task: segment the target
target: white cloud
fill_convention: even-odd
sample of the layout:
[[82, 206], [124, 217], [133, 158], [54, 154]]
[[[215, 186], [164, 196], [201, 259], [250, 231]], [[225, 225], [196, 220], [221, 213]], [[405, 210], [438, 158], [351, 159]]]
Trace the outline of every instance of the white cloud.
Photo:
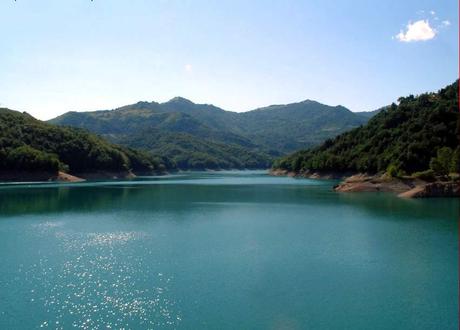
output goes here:
[[435, 14], [436, 16], [436, 12], [432, 10], [431, 9], [430, 14], [434, 16]]
[[443, 22], [442, 20], [442, 25], [445, 26], [450, 26], [451, 25], [450, 21], [446, 20], [444, 20]]
[[190, 64], [186, 64], [184, 67], [185, 71], [189, 73], [191, 73], [193, 70], [193, 66]]
[[399, 41], [403, 42], [407, 42], [424, 41], [432, 39], [436, 36], [437, 32], [434, 28], [431, 27], [428, 20], [420, 20], [413, 23], [409, 22], [406, 27], [406, 31], [400, 31], [400, 33], [395, 36]]

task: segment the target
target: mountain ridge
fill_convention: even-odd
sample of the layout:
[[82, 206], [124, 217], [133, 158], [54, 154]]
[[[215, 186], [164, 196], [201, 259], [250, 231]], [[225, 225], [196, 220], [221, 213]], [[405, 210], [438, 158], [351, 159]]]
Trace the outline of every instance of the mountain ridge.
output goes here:
[[[87, 112], [68, 112], [49, 121], [54, 124], [84, 128], [101, 135], [114, 142], [130, 146], [131, 141], [137, 141], [136, 146], [142, 145], [146, 150], [152, 151], [152, 140], [147, 136], [151, 134], [157, 136], [164, 134], [163, 141], [180, 141], [171, 138], [170, 133], [183, 133], [209, 144], [209, 151], [224, 145], [231, 147], [227, 151], [242, 147], [245, 153], [256, 153], [258, 158], [268, 160], [306, 146], [315, 145], [332, 136], [365, 123], [368, 119], [354, 113], [342, 106], [330, 106], [308, 99], [299, 102], [281, 105], [272, 105], [245, 112], [236, 112], [225, 110], [211, 104], [198, 104], [182, 97], [175, 97], [164, 103], [142, 101], [110, 110], [102, 110]], [[139, 132], [143, 132], [146, 141], [151, 143], [139, 143], [142, 139]], [[202, 158], [198, 163], [207, 162]], [[226, 155], [227, 159], [235, 155]], [[266, 164], [266, 160], [260, 164]]]

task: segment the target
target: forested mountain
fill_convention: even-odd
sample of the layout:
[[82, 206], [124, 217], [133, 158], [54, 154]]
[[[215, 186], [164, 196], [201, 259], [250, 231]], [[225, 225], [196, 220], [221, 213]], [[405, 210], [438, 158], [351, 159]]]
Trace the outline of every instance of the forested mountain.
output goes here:
[[315, 145], [342, 132], [358, 126], [366, 122], [368, 118], [356, 114], [341, 106], [332, 107], [313, 101], [308, 101], [285, 105], [276, 105], [242, 113], [226, 111], [212, 105], [194, 103], [179, 97], [164, 103], [148, 102], [140, 102], [113, 110], [89, 112], [69, 112], [52, 120], [56, 124], [84, 128], [101, 135], [117, 143], [132, 147], [141, 148], [167, 156], [174, 160], [180, 168], [202, 168], [204, 163], [206, 168], [243, 168], [265, 167], [276, 157], [289, 153], [302, 147]]
[[0, 108], [0, 172], [16, 171], [56, 173], [60, 170], [74, 174], [100, 172], [158, 172], [163, 171], [171, 165], [161, 158], [156, 159], [147, 153], [112, 144], [93, 134], [81, 129], [75, 128], [61, 127], [40, 121], [27, 114], [3, 108]]
[[311, 100], [307, 100], [302, 102], [285, 105], [274, 105], [239, 114], [240, 126], [251, 140], [258, 144], [282, 153], [288, 153], [306, 146], [316, 145], [328, 138], [358, 126], [368, 121], [359, 116], [342, 106], [328, 106]]
[[393, 173], [412, 173], [429, 169], [438, 170], [441, 162], [444, 172], [452, 171], [459, 172], [458, 166], [460, 154], [459, 139], [460, 128], [459, 124], [458, 81], [435, 93], [427, 93], [416, 96], [401, 97], [398, 101], [398, 105], [394, 104], [385, 108], [376, 115], [365, 125], [327, 140], [318, 147], [298, 152], [275, 161], [274, 168], [295, 172], [320, 171], [356, 172], [364, 172], [373, 173], [385, 171], [390, 168]]
[[126, 136], [124, 143], [138, 149], [148, 150], [156, 154], [163, 155], [172, 161], [179, 169], [252, 169], [269, 168], [272, 162], [272, 158], [264, 153], [254, 151], [236, 144], [226, 144], [202, 139], [186, 133], [174, 133], [162, 132], [156, 133], [149, 130]]

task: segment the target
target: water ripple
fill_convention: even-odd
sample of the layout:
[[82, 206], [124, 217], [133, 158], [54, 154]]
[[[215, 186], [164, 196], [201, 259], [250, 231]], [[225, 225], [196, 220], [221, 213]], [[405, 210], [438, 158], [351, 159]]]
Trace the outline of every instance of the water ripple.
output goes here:
[[73, 327], [81, 329], [140, 328], [176, 328], [181, 320], [181, 314], [169, 289], [174, 278], [156, 270], [144, 260], [142, 256], [135, 254], [130, 244], [139, 244], [135, 247], [145, 246], [145, 241], [149, 239], [144, 233], [124, 231], [97, 233], [84, 233], [64, 231], [61, 223], [44, 222], [38, 225], [37, 235], [43, 235], [45, 231], [54, 230], [54, 234], [65, 253], [65, 260], [58, 263], [48, 257], [42, 257], [26, 271], [26, 279], [35, 289], [30, 292], [30, 304], [41, 304], [45, 312], [38, 327], [43, 328], [63, 329]]

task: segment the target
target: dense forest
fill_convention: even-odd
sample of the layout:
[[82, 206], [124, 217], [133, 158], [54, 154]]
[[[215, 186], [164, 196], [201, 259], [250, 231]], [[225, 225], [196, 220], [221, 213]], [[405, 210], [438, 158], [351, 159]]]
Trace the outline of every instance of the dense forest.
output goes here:
[[57, 173], [58, 170], [75, 174], [100, 171], [109, 172], [126, 172], [130, 171], [139, 172], [160, 172], [171, 166], [166, 160], [157, 158], [143, 152], [112, 144], [93, 134], [82, 129], [61, 127], [40, 121], [27, 114], [3, 108], [0, 108], [0, 171], [17, 171]]
[[338, 134], [367, 122], [368, 116], [354, 113], [342, 106], [328, 106], [311, 100], [284, 105], [276, 105], [241, 113], [226, 111], [212, 105], [194, 103], [179, 97], [164, 103], [148, 102], [140, 102], [113, 110], [86, 112], [69, 112], [50, 121], [51, 123], [67, 126], [84, 128], [100, 135], [115, 143], [135, 148], [139, 148], [168, 157], [181, 169], [226, 168], [267, 168], [275, 158], [281, 156], [305, 146], [312, 146]]
[[412, 95], [398, 99], [398, 103], [384, 108], [370, 120], [367, 124], [328, 140], [317, 147], [298, 152], [277, 160], [274, 164], [274, 168], [300, 173], [310, 171], [362, 172], [373, 173], [388, 171], [394, 175], [411, 174], [422, 171], [432, 171], [442, 175], [448, 172], [458, 172], [460, 152], [459, 145], [460, 128], [459, 124], [458, 81], [440, 90], [436, 93], [427, 93], [416, 96]]
[[251, 150], [240, 146], [236, 144], [227, 144], [200, 139], [190, 134], [182, 133], [153, 132], [147, 129], [136, 134], [129, 135], [119, 141], [134, 148], [143, 149], [163, 156], [171, 160], [174, 165], [180, 169], [194, 169], [198, 170], [209, 169], [253, 169], [268, 168], [271, 166], [272, 158], [264, 153]]

